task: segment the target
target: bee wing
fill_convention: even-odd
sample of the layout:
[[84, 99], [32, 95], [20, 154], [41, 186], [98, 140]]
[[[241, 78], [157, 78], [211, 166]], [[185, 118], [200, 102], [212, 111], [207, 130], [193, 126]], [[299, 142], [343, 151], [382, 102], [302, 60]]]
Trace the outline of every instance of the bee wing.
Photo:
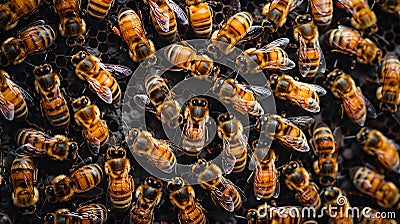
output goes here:
[[183, 148], [170, 141], [166, 140], [156, 140], [158, 141], [162, 144], [167, 144], [173, 153], [177, 156], [183, 155], [185, 151]]
[[327, 92], [322, 86], [314, 84], [309, 84], [312, 89], [319, 95], [317, 96], [324, 96]]
[[33, 101], [34, 103], [33, 97], [24, 89], [9, 79], [7, 78], [6, 80], [7, 84], [10, 88], [12, 92], [16, 95], [22, 94], [23, 97], [25, 101], [29, 106], [33, 106], [34, 105]]
[[300, 152], [307, 152], [311, 149], [310, 148], [308, 144], [307, 141], [300, 137], [295, 137], [288, 135], [282, 135], [284, 136], [280, 136], [279, 138], [286, 143], [293, 149]]
[[319, 67], [319, 71], [322, 73], [325, 73], [326, 69], [326, 63], [323, 51], [320, 46], [319, 40], [317, 39], [314, 44], [314, 47], [316, 51], [320, 53], [319, 57], [320, 57]]
[[170, 27], [169, 22], [170, 18], [164, 14], [164, 13], [159, 10], [159, 6], [154, 2], [151, 0], [147, 2], [149, 2], [150, 9], [152, 10], [152, 11], [154, 15], [155, 19], [157, 23], [160, 27], [162, 31], [167, 32], [169, 31]]
[[320, 111], [320, 107], [318, 102], [313, 98], [309, 97], [309, 98], [302, 100], [304, 99], [299, 99], [298, 96], [294, 96], [288, 95], [288, 99], [292, 100], [291, 101], [299, 106], [305, 110], [313, 113], [317, 113]]
[[93, 222], [100, 222], [105, 221], [101, 217], [96, 214], [99, 214], [103, 211], [100, 211], [100, 208], [90, 208], [90, 211], [88, 207], [84, 212], [70, 212], [62, 214], [62, 216], [72, 217], [77, 219], [80, 220], [89, 220]]
[[263, 27], [259, 25], [253, 25], [246, 31], [246, 35], [242, 38], [244, 39], [239, 40], [236, 45], [239, 45], [244, 43], [255, 39], [259, 37], [263, 34]]
[[307, 50], [307, 45], [303, 38], [299, 34], [299, 47], [298, 51], [299, 61], [302, 61], [306, 63], [299, 63], [299, 70], [300, 74], [304, 77], [306, 77], [310, 70], [312, 65], [311, 66], [311, 61], [312, 61], [308, 56], [308, 54], [304, 52]]
[[149, 97], [145, 94], [138, 94], [134, 96], [133, 99], [136, 105], [140, 107], [138, 108], [145, 109], [147, 104], [148, 106], [151, 102]]
[[276, 181], [276, 184], [275, 189], [273, 195], [274, 198], [278, 198], [278, 197], [280, 193], [280, 183], [278, 178]]
[[307, 128], [312, 124], [315, 122], [314, 118], [310, 116], [295, 116], [297, 117], [280, 118], [286, 122], [291, 122], [296, 125], [300, 128], [303, 129]]
[[224, 137], [223, 142], [223, 147], [222, 162], [223, 172], [224, 170], [225, 174], [229, 174], [233, 171], [235, 163], [236, 163], [236, 157], [231, 153], [230, 148], [230, 144]]
[[90, 86], [99, 97], [105, 102], [109, 104], [113, 103], [112, 102], [112, 93], [110, 88], [106, 86], [100, 84], [99, 81], [91, 77], [89, 77], [88, 80], [88, 82]]
[[364, 96], [363, 96], [365, 104], [366, 104], [367, 114], [367, 116], [374, 119], [378, 117], [376, 116], [378, 116], [376, 111], [374, 107], [370, 101]]
[[245, 193], [236, 185], [228, 179], [224, 178], [222, 179], [221, 180], [221, 181], [223, 184], [224, 185], [228, 188], [235, 188], [236, 190], [240, 195], [243, 202], [246, 202], [247, 201], [247, 197]]
[[290, 12], [294, 10], [296, 8], [302, 4], [303, 0], [294, 0], [294, 4], [292, 8], [291, 7]]
[[99, 63], [99, 66], [103, 69], [110, 72], [111, 73], [124, 76], [125, 77], [127, 77], [133, 74], [132, 70], [128, 67], [127, 66], [111, 64], [103, 63]]
[[275, 40], [261, 48], [263, 49], [267, 49], [271, 47], [278, 47], [285, 48], [288, 43], [289, 43], [289, 39], [287, 38], [280, 38], [276, 40]]
[[267, 97], [271, 96], [272, 95], [272, 91], [266, 86], [256, 86], [240, 84], [237, 84], [239, 88], [246, 89], [253, 91], [256, 94], [260, 96]]
[[[390, 160], [392, 160], [392, 156], [391, 158], [390, 155], [386, 154], [385, 153], [380, 151], [376, 151], [375, 153], [379, 161], [385, 165], [386, 167], [390, 167], [392, 171], [396, 172], [396, 173], [400, 174], [400, 165], [399, 165], [396, 167], [395, 168], [393, 163], [389, 163]], [[392, 142], [392, 144], [397, 144], [393, 142]], [[394, 160], [398, 159], [400, 158], [396, 158]]]
[[232, 196], [226, 194], [219, 190], [218, 188], [214, 187], [211, 189], [212, 191], [211, 195], [215, 202], [222, 206], [223, 208], [229, 212], [233, 212], [234, 210], [234, 203], [232, 197]]
[[175, 3], [174, 1], [170, 0], [168, 0], [167, 3], [170, 7], [171, 8], [172, 8], [175, 13], [177, 18], [177, 22], [182, 25], [187, 25], [188, 23], [188, 18], [187, 16], [180, 6]]
[[4, 98], [4, 96], [0, 91], [0, 110], [2, 114], [3, 114], [6, 119], [10, 121], [14, 119], [14, 104], [13, 104]]
[[258, 101], [249, 101], [242, 99], [238, 99], [234, 101], [234, 108], [243, 114], [248, 113], [252, 115], [257, 116], [264, 114], [264, 110], [261, 105]]

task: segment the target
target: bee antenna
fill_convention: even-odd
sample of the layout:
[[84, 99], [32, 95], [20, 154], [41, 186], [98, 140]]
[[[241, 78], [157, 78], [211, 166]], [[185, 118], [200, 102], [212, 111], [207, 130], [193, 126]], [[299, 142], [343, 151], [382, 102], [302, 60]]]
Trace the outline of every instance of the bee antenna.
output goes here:
[[234, 216], [237, 218], [242, 219], [248, 220], [247, 219], [247, 218], [243, 216], [240, 216], [235, 214]]
[[392, 115], [391, 115], [397, 124], [400, 126], [400, 121], [399, 120], [393, 112]]
[[357, 138], [356, 137], [356, 135], [351, 135], [353, 136], [347, 136], [343, 137], [344, 140], [353, 139]]
[[34, 68], [37, 66], [35, 65], [34, 65], [26, 61], [23, 61], [24, 63]]
[[374, 7], [376, 2], [377, 1], [373, 0], [373, 2], [370, 8], [372, 10]]
[[381, 36], [376, 34], [375, 34], [371, 37], [373, 37], [378, 44], [379, 44], [379, 41], [377, 40], [381, 40], [385, 44], [388, 46], [391, 44]]

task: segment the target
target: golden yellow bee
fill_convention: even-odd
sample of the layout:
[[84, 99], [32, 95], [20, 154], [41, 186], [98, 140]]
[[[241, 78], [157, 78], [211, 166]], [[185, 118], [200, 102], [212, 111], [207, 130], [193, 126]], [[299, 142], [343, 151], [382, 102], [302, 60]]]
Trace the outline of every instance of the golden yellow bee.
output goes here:
[[108, 213], [107, 209], [104, 205], [100, 204], [88, 204], [90, 205], [85, 205], [79, 208], [73, 212], [67, 209], [59, 209], [54, 213], [48, 213], [44, 218], [44, 223], [47, 224], [71, 223], [82, 224], [101, 224], [106, 223], [108, 217]]
[[98, 164], [90, 164], [85, 166], [84, 166], [77, 169], [67, 176], [68, 175], [60, 175], [55, 177], [51, 183], [46, 187], [45, 191], [47, 199], [51, 202], [62, 202], [70, 200], [75, 194], [87, 192], [97, 186], [102, 180], [104, 175], [101, 166]]
[[362, 93], [360, 89], [356, 87], [356, 85], [353, 79], [350, 75], [346, 74], [340, 69], [335, 69], [327, 75], [327, 80], [330, 84], [331, 91], [333, 95], [337, 98], [341, 99], [345, 111], [349, 118], [355, 123], [361, 126], [365, 125], [365, 121], [367, 116], [367, 112], [373, 116], [377, 117], [375, 110], [372, 105], [369, 101]]
[[352, 26], [358, 30], [362, 31], [364, 34], [370, 36], [374, 34], [378, 31], [377, 20], [375, 13], [371, 9], [368, 4], [368, 1], [362, 0], [338, 0], [337, 5], [342, 8], [343, 8], [352, 15], [352, 17], [350, 21]]
[[395, 172], [400, 174], [400, 160], [398, 151], [400, 147], [392, 140], [389, 139], [385, 136], [379, 131], [374, 129], [370, 129], [364, 126], [357, 134], [357, 139], [359, 143], [363, 146], [363, 150], [369, 154], [377, 157], [380, 163], [387, 169]]
[[319, 189], [315, 183], [310, 181], [310, 176], [309, 172], [296, 161], [291, 161], [283, 167], [282, 173], [286, 176], [285, 183], [289, 189], [296, 192], [296, 197], [299, 202], [302, 206], [309, 207], [313, 207], [317, 210], [321, 205], [321, 199], [319, 195]]
[[348, 28], [340, 25], [339, 29], [333, 29], [329, 31], [325, 35], [325, 42], [335, 51], [345, 54], [354, 55], [359, 63], [366, 64], [371, 63], [375, 64], [379, 63], [382, 57], [382, 50], [371, 40], [367, 38], [363, 38], [360, 33], [353, 29]]
[[14, 37], [10, 37], [3, 42], [1, 46], [1, 51], [6, 61], [1, 61], [2, 66], [6, 66], [10, 64], [15, 65], [20, 63], [26, 59], [26, 57], [31, 55], [43, 53], [49, 49], [53, 45], [56, 38], [56, 32], [50, 25], [46, 25], [42, 24], [44, 25], [39, 25], [30, 27], [23, 30], [19, 32], [18, 36]]
[[187, 185], [184, 180], [180, 177], [175, 177], [167, 183], [167, 188], [170, 193], [169, 198], [172, 203], [178, 210], [178, 217], [180, 224], [206, 224], [207, 221], [204, 210], [201, 206], [195, 199], [195, 192], [191, 185]]
[[128, 142], [130, 149], [132, 153], [145, 158], [149, 162], [154, 166], [162, 171], [167, 173], [171, 173], [175, 169], [176, 163], [176, 157], [173, 151], [171, 143], [167, 141], [163, 140], [159, 140], [153, 137], [151, 133], [143, 130], [132, 128], [129, 132], [126, 141]]
[[97, 155], [99, 154], [100, 148], [104, 146], [107, 141], [109, 137], [109, 130], [107, 125], [105, 121], [101, 119], [100, 109], [95, 105], [91, 104], [90, 100], [87, 96], [83, 96], [77, 99], [72, 102], [72, 106], [75, 112], [74, 117], [76, 123], [83, 129], [82, 133], [92, 154]]
[[134, 190], [134, 181], [132, 177], [129, 173], [131, 169], [130, 161], [126, 157], [126, 151], [121, 147], [110, 147], [107, 151], [108, 160], [106, 161], [104, 166], [105, 172], [109, 177], [108, 182], [108, 192], [110, 196], [111, 202], [116, 209], [121, 210], [125, 210], [129, 208], [132, 202], [132, 193]]
[[16, 136], [16, 141], [18, 145], [23, 146], [28, 154], [38, 157], [46, 155], [52, 159], [61, 161], [68, 160], [73, 161], [76, 157], [78, 149], [78, 145], [75, 141], [70, 141], [67, 137], [63, 135], [59, 135], [51, 136], [44, 133], [40, 131], [33, 129], [26, 129], [26, 128], [19, 131]]
[[261, 224], [265, 223], [280, 224], [317, 224], [317, 222], [309, 220], [303, 222], [303, 218], [301, 216], [302, 212], [302, 208], [298, 206], [292, 206], [272, 207], [266, 204], [260, 204], [257, 209], [248, 209], [247, 214], [248, 224]]
[[153, 223], [154, 215], [154, 210], [157, 205], [161, 202], [162, 194], [162, 189], [163, 185], [161, 181], [151, 176], [147, 176], [145, 180], [143, 185], [140, 185], [137, 189], [135, 195], [137, 200], [134, 204], [132, 209], [129, 215], [130, 224], [149, 224]]
[[327, 27], [330, 25], [333, 15], [333, 1], [331, 0], [310, 0], [309, 2], [313, 19], [315, 24], [322, 27]]
[[241, 207], [242, 201], [246, 198], [244, 193], [238, 188], [228, 179], [223, 176], [220, 168], [216, 164], [212, 164], [208, 163], [205, 159], [200, 159], [193, 165], [192, 169], [193, 173], [198, 175], [197, 179], [201, 186], [203, 188], [210, 191], [213, 202], [217, 205], [229, 212], [232, 212], [237, 209]]
[[393, 219], [382, 218], [382, 214], [384, 214], [379, 211], [371, 208], [368, 208], [364, 207], [362, 211], [366, 211], [370, 212], [367, 214], [363, 214], [361, 213], [359, 218], [357, 220], [359, 224], [397, 224], [397, 222]]
[[37, 92], [41, 95], [41, 107], [50, 123], [55, 127], [59, 129], [65, 129], [68, 127], [70, 120], [70, 115], [67, 103], [60, 89], [61, 82], [60, 78], [57, 74], [53, 72], [51, 64], [43, 64], [45, 65], [35, 67], [33, 72], [35, 76], [35, 80], [34, 84]]
[[320, 46], [318, 38], [319, 36], [318, 28], [313, 22], [313, 18], [308, 14], [303, 15], [299, 15], [296, 19], [296, 23], [297, 25], [294, 30], [294, 37], [299, 43], [298, 55], [299, 59], [299, 70], [301, 75], [309, 79], [314, 78], [318, 71], [325, 73], [326, 66], [325, 61], [324, 55]]
[[391, 54], [387, 54], [382, 60], [380, 66], [380, 74], [381, 78], [382, 86], [378, 87], [376, 93], [377, 99], [381, 102], [379, 106], [381, 110], [393, 113], [396, 113], [399, 105], [400, 105], [400, 61], [395, 55]]
[[[289, 42], [289, 38], [281, 38], [274, 41], [259, 49], [255, 48], [250, 48], [244, 51], [244, 53], [240, 55], [236, 58], [236, 66], [239, 71], [244, 74], [249, 73], [249, 74], [260, 73], [263, 69], [268, 70], [289, 70], [295, 67], [295, 63], [289, 58], [287, 54], [283, 49]], [[253, 65], [255, 61], [258, 66]]]
[[[330, 224], [342, 223], [343, 224], [353, 224], [353, 215], [348, 214], [350, 210], [351, 212], [351, 207], [349, 202], [347, 198], [340, 189], [340, 188], [332, 186], [329, 186], [325, 188], [321, 194], [324, 199], [325, 199], [324, 208], [336, 208], [335, 211], [335, 216], [329, 218], [329, 220]], [[325, 214], [329, 216], [330, 216], [329, 209], [325, 209]]]
[[111, 8], [114, 4], [115, 0], [89, 0], [87, 6], [87, 14], [97, 20], [102, 20], [106, 17], [109, 12]]
[[271, 33], [275, 33], [279, 28], [283, 26], [286, 22], [287, 17], [290, 11], [294, 9], [303, 2], [301, 1], [303, 0], [275, 0], [270, 3], [266, 4], [263, 8], [262, 13], [265, 18], [262, 22], [262, 26], [266, 29], [266, 32]]
[[319, 99], [319, 95], [322, 96], [326, 94], [326, 90], [322, 87], [318, 85], [314, 84], [310, 84], [294, 80], [291, 76], [283, 74], [282, 75], [274, 74], [270, 76], [270, 86], [273, 91], [275, 96], [283, 100], [288, 100], [295, 105], [300, 107], [309, 112], [318, 113], [320, 110]]
[[17, 156], [14, 160], [11, 166], [10, 173], [10, 179], [13, 189], [12, 197], [13, 203], [16, 206], [23, 209], [23, 214], [33, 214], [36, 210], [36, 204], [39, 198], [39, 191], [35, 185], [37, 178], [37, 170], [30, 156]]
[[18, 24], [18, 20], [23, 17], [31, 13], [36, 10], [41, 3], [41, 0], [11, 0], [7, 2], [0, 6], [0, 30], [8, 30], [12, 29]]
[[13, 224], [13, 222], [11, 218], [10, 218], [8, 214], [1, 212], [0, 213], [0, 223], [7, 224]]
[[60, 33], [66, 40], [66, 44], [71, 47], [81, 46], [85, 43], [86, 24], [85, 20], [80, 17], [80, 6], [81, 0], [53, 0], [56, 11], [58, 13], [60, 20], [59, 29]]
[[195, 33], [201, 38], [205, 38], [209, 37], [212, 31], [213, 25], [212, 27], [213, 21], [213, 11], [211, 8], [209, 3], [204, 0], [186, 0], [187, 9], [187, 13], [190, 21], [190, 23]]
[[400, 15], [400, 1], [398, 0], [381, 0], [377, 1], [378, 4], [383, 11], [390, 13], [397, 13], [395, 14]]

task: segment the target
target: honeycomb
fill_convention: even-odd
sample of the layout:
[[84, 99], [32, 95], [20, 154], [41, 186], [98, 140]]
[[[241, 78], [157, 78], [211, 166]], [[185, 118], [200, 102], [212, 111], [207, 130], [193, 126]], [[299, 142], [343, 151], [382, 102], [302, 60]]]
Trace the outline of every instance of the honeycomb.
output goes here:
[[[45, 54], [28, 57], [27, 62], [5, 68], [11, 75], [11, 79], [34, 96], [34, 105], [30, 106], [28, 121], [34, 125], [52, 133], [56, 133], [42, 116], [40, 108], [39, 97], [35, 95], [33, 84], [34, 80], [32, 64], [39, 65], [45, 62], [50, 63], [63, 79], [61, 85], [70, 100], [83, 94], [89, 96], [104, 114], [103, 118], [106, 122], [116, 141], [121, 142], [124, 138], [123, 125], [121, 113], [132, 113], [132, 117], [145, 116], [148, 128], [159, 138], [165, 137], [164, 133], [158, 133], [160, 123], [152, 113], [135, 114], [132, 96], [127, 96], [124, 112], [119, 106], [103, 104], [87, 87], [85, 83], [77, 78], [70, 62], [70, 56], [82, 49], [78, 47], [72, 48], [66, 47], [64, 39], [59, 35], [56, 40], [55, 48]], [[107, 190], [107, 181], [103, 180], [97, 188], [87, 194], [77, 196], [69, 202], [51, 204], [45, 200], [44, 187], [56, 175], [69, 173], [71, 163], [60, 163], [44, 158], [35, 159], [39, 171], [37, 184], [41, 193], [36, 214], [22, 217], [12, 203], [11, 196], [12, 189], [10, 183], [0, 188], [0, 210], [10, 215], [16, 223], [42, 223], [45, 214], [60, 208], [68, 208], [72, 211], [89, 200], [109, 206]], [[101, 58], [102, 62], [112, 64], [121, 64], [134, 69], [138, 66], [130, 60], [125, 43], [110, 28], [108, 21], [87, 21], [88, 27], [86, 43], [84, 48]], [[214, 205], [210, 198], [200, 186], [193, 186], [198, 200], [205, 210], [209, 223], [246, 223], [245, 217], [247, 209], [256, 207], [261, 203], [254, 198], [253, 186], [246, 181], [251, 171], [245, 169], [243, 173], [226, 176], [246, 193], [247, 199], [236, 213], [229, 213]], [[339, 157], [340, 178], [336, 184], [347, 193], [348, 198], [353, 206], [366, 205], [378, 208], [367, 196], [360, 196], [348, 177], [348, 171], [352, 167], [368, 163], [374, 165], [378, 165], [373, 157], [366, 155], [354, 139], [344, 140]], [[400, 20], [377, 9], [376, 8], [379, 30], [377, 35], [386, 40], [388, 44], [377, 38], [378, 43], [385, 53], [390, 52], [400, 55]], [[213, 7], [214, 30], [234, 12], [245, 10], [253, 14], [256, 18], [260, 18], [264, 0], [225, 0]], [[321, 120], [330, 125], [340, 123], [344, 136], [354, 135], [359, 129], [344, 116], [343, 121], [337, 112], [340, 106], [339, 102], [329, 93], [321, 98], [321, 113], [315, 115], [315, 120]], [[379, 103], [374, 95], [378, 84], [365, 81], [367, 77], [372, 78], [376, 77], [376, 68], [358, 64], [351, 74], [377, 110]], [[45, 3], [35, 12], [19, 22], [15, 29], [5, 32], [0, 37], [1, 42], [28, 25], [30, 21], [42, 19], [54, 27], [58, 27], [58, 18], [49, 4]], [[400, 115], [383, 113], [376, 119], [367, 119], [366, 126], [376, 128], [397, 142], [400, 142], [400, 124], [395, 123], [395, 118], [400, 119]], [[11, 150], [17, 147], [14, 140], [15, 131], [28, 125], [24, 122], [11, 122], [1, 119], [2, 134], [0, 150]], [[176, 214], [165, 190], [162, 201], [155, 211], [155, 223], [178, 223]], [[274, 142], [272, 146], [280, 158], [275, 166], [280, 167], [291, 159], [297, 159], [302, 161], [307, 170], [313, 170], [309, 155], [292, 152]], [[141, 1], [131, 0], [116, 0], [109, 16], [116, 15], [124, 7], [141, 10], [144, 24], [150, 24], [148, 6]], [[266, 38], [265, 42], [282, 37], [289, 37], [294, 44], [292, 24], [296, 13], [291, 13], [285, 26], [279, 29], [277, 33]], [[286, 187], [281, 176], [281, 194], [276, 201], [276, 205], [297, 205], [292, 193]], [[337, 58], [338, 67], [349, 68], [349, 57], [337, 54], [325, 54], [328, 69], [332, 70]], [[131, 172], [137, 188], [149, 174], [128, 154], [135, 171]], [[284, 113], [288, 116], [311, 115], [304, 112], [299, 112], [286, 102], [276, 99], [278, 113]], [[127, 217], [128, 213], [118, 213], [111, 210], [107, 223], [128, 223]], [[80, 130], [72, 119], [68, 133], [68, 137], [76, 139], [79, 143], [84, 142]], [[154, 40], [157, 49], [168, 45], [157, 40], [153, 26], [147, 26], [146, 30], [149, 38]], [[166, 74], [171, 87], [185, 78], [184, 74]], [[189, 40], [197, 37], [185, 27], [179, 27], [180, 38]], [[129, 81], [139, 77], [118, 77], [118, 81], [124, 91]], [[400, 180], [396, 174], [386, 174], [386, 180], [391, 181], [400, 187]], [[345, 14], [335, 6], [333, 21], [338, 21]], [[6, 167], [10, 167], [13, 156], [5, 153]], [[84, 145], [79, 152], [84, 159], [89, 156]], [[295, 58], [296, 49], [287, 49], [291, 59]], [[295, 11], [299, 14], [305, 13], [305, 3]], [[316, 77], [315, 83], [324, 85], [324, 77]], [[294, 68], [288, 73], [297, 77], [297, 72]], [[328, 223], [323, 217], [318, 223]], [[103, 162], [100, 157], [93, 162]], [[261, 20], [256, 19], [255, 24], [260, 24]], [[244, 47], [249, 47], [255, 43], [250, 43]], [[221, 73], [228, 72], [222, 69]], [[218, 108], [215, 110], [224, 111]]]

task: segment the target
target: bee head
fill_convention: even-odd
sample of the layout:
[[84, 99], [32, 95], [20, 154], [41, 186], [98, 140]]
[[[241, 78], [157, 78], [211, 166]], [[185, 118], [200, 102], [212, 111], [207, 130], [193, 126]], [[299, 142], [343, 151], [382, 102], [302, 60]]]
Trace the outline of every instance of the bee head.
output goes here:
[[285, 165], [283, 169], [283, 173], [287, 175], [288, 175], [294, 172], [294, 170], [296, 170], [299, 166], [299, 164], [295, 161], [290, 161], [289, 164]]
[[271, 75], [269, 80], [269, 84], [271, 89], [274, 90], [276, 89], [279, 78], [279, 75], [275, 73]]
[[170, 181], [169, 181], [167, 185], [167, 189], [171, 192], [172, 192], [184, 186], [184, 180], [180, 177], [175, 177]]
[[269, 20], [265, 20], [262, 23], [263, 28], [264, 26], [264, 31], [265, 29], [267, 33], [275, 33], [277, 31], [277, 27], [274, 23]]
[[33, 74], [36, 76], [40, 76], [51, 73], [53, 70], [52, 71], [52, 66], [49, 64], [43, 64], [45, 65], [35, 67], [33, 71]]
[[161, 189], [163, 185], [161, 181], [151, 176], [147, 176], [149, 177], [146, 177], [145, 182], [146, 185], [156, 188]]
[[77, 54], [73, 55], [71, 59], [71, 63], [75, 66], [89, 55], [88, 54], [86, 51], [79, 51]]
[[368, 137], [369, 132], [370, 134], [370, 129], [366, 127], [363, 127], [359, 132], [356, 137], [360, 144], [365, 144], [366, 141]]
[[82, 46], [85, 42], [85, 38], [84, 35], [80, 35], [80, 36], [72, 38], [70, 38], [66, 39], [66, 45], [70, 47]]
[[110, 147], [107, 151], [107, 157], [110, 158], [123, 158], [127, 155], [126, 154], [125, 150], [121, 147]]
[[55, 223], [55, 215], [53, 213], [49, 213], [45, 215], [44, 220], [44, 222], [45, 224], [49, 223], [47, 224], [51, 224]]
[[306, 14], [304, 15], [299, 15], [296, 19], [296, 23], [299, 24], [304, 24], [312, 22], [313, 20], [311, 16], [312, 15]]
[[90, 99], [86, 96], [82, 96], [82, 97], [76, 99], [72, 101], [71, 106], [73, 107], [74, 111], [76, 111], [87, 106], [88, 105], [92, 104], [91, 103]]
[[203, 159], [200, 159], [194, 164], [192, 168], [192, 172], [196, 174], [200, 174], [207, 166], [208, 164], [206, 160], [202, 158]]
[[378, 31], [378, 27], [376, 23], [374, 24], [373, 24], [365, 29], [364, 32], [367, 36], [370, 36], [374, 34]]
[[236, 69], [241, 73], [245, 73], [245, 72], [247, 69], [247, 64], [245, 59], [245, 55], [243, 54], [239, 55], [236, 59], [235, 63], [236, 65]]
[[329, 201], [337, 199], [341, 194], [341, 192], [339, 188], [331, 186], [328, 187], [324, 189], [326, 190], [323, 191], [323, 195], [326, 200]]
[[247, 213], [247, 218], [249, 223], [256, 223], [257, 217], [258, 214], [256, 209], [249, 209]]

